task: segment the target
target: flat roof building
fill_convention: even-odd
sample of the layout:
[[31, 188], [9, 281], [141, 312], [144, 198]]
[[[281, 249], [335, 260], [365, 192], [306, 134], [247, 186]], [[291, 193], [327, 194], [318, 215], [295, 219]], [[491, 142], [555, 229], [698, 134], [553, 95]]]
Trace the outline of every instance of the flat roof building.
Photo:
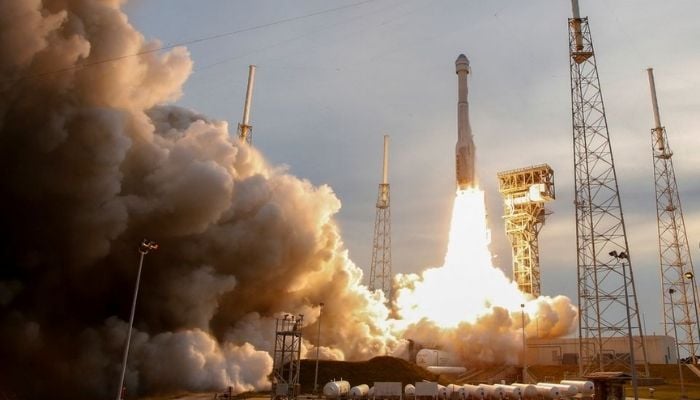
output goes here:
[[[526, 360], [528, 365], [578, 365], [579, 349], [579, 338], [558, 338], [554, 339], [528, 338], [527, 345]], [[661, 335], [650, 335], [644, 337], [648, 363], [653, 364], [672, 364], [677, 362], [675, 341], [672, 337]], [[629, 342], [627, 337], [618, 337], [606, 341], [606, 347], [602, 353], [607, 357], [629, 360]], [[635, 360], [636, 364], [642, 364], [644, 357], [636, 352], [641, 351], [639, 347], [635, 347]]]

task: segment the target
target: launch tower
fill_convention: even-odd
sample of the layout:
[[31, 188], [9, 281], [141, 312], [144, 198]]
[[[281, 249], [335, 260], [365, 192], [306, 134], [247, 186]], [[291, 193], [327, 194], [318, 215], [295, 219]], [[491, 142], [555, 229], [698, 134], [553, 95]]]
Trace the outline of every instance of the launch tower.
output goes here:
[[[588, 19], [579, 17], [578, 0], [572, 0], [573, 18], [568, 19], [575, 183], [575, 196], [579, 321], [579, 363], [581, 375], [597, 371], [605, 371], [625, 365], [629, 367], [636, 385], [636, 363], [642, 363], [648, 373], [641, 322], [622, 209], [596, 61]], [[627, 337], [630, 342], [630, 354], [617, 354], [609, 350], [608, 342], [617, 337]]]
[[252, 127], [250, 124], [250, 109], [252, 98], [255, 74], [255, 65], [250, 65], [248, 79], [242, 122], [238, 126], [238, 130], [239, 140], [250, 145], [252, 142]]
[[667, 336], [674, 336], [674, 324], [678, 330], [677, 345], [681, 357], [693, 357], [699, 354], [698, 313], [694, 272], [675, 175], [672, 159], [673, 154], [669, 147], [666, 129], [661, 125], [654, 81], [653, 70], [649, 67], [648, 72], [655, 126], [651, 131], [652, 147], [652, 155], [654, 170], [661, 280], [664, 315], [664, 329]]
[[299, 393], [300, 356], [302, 339], [303, 315], [296, 316], [292, 315], [284, 315], [283, 317], [276, 320], [276, 332], [274, 349], [273, 354], [273, 365], [271, 399], [283, 398], [293, 400]]
[[382, 183], [379, 184], [379, 189], [378, 198], [376, 204], [376, 216], [375, 220], [373, 245], [371, 265], [369, 281], [369, 289], [373, 291], [378, 289], [384, 292], [386, 300], [390, 302], [392, 298], [392, 282], [391, 231], [390, 193], [388, 179], [388, 154], [389, 136], [384, 134], [383, 163]]
[[545, 203], [555, 199], [555, 191], [553, 179], [553, 169], [548, 165], [544, 164], [525, 168], [507, 171], [498, 173], [499, 190], [504, 200], [504, 211], [505, 229], [512, 246], [513, 279], [521, 291], [537, 297], [541, 294], [540, 279], [538, 235], [545, 221]]

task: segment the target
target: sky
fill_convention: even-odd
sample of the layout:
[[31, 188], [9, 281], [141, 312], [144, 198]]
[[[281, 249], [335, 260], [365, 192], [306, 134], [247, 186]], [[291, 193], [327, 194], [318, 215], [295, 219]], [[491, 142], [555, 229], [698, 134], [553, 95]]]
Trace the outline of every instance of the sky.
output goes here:
[[[195, 41], [187, 46], [195, 67], [177, 103], [229, 123], [232, 133], [241, 118], [249, 63], [258, 66], [252, 106], [253, 143], [272, 163], [285, 166], [296, 175], [318, 185], [330, 185], [343, 205], [337, 217], [350, 258], [368, 273], [371, 255], [376, 196], [381, 174], [382, 136], [391, 135], [389, 177], [391, 192], [393, 272], [417, 272], [443, 263], [454, 191], [454, 145], [456, 140], [457, 82], [453, 62], [461, 52], [469, 57], [472, 70], [469, 96], [472, 128], [477, 148], [477, 175], [485, 192], [495, 265], [511, 273], [511, 255], [502, 220], [503, 211], [495, 174], [500, 171], [546, 163], [554, 169], [557, 200], [547, 205], [551, 212], [539, 237], [543, 295], [565, 294], [576, 301], [576, 244], [573, 202], [573, 165], [567, 19], [571, 12], [568, 0], [495, 1], [359, 0], [204, 0], [135, 0], [124, 6], [132, 24], [147, 37], [167, 45]], [[646, 68], [654, 67], [662, 123], [669, 136], [692, 256], [700, 260], [700, 188], [699, 171], [700, 90], [699, 1], [672, 2], [580, 0], [581, 16], [588, 16], [595, 47], [640, 307], [647, 333], [662, 333], [662, 312], [650, 130], [653, 124]], [[219, 35], [215, 40], [196, 40]]]

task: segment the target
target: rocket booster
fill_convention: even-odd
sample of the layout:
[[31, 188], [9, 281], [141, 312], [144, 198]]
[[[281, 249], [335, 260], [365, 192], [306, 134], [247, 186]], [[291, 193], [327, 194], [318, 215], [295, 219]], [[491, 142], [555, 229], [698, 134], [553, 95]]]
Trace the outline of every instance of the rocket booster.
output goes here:
[[456, 145], [456, 180], [458, 189], [461, 190], [476, 186], [475, 171], [475, 147], [471, 130], [469, 119], [468, 89], [467, 78], [470, 72], [469, 61], [464, 54], [460, 54], [455, 63], [458, 80], [458, 139]]

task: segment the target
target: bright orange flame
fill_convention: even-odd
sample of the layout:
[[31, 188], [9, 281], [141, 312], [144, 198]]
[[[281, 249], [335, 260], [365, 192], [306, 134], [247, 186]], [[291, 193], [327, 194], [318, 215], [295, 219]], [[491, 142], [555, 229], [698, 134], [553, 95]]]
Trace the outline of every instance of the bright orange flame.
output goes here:
[[486, 223], [484, 192], [476, 188], [458, 191], [454, 203], [447, 253], [442, 267], [429, 269], [423, 272], [421, 281], [417, 276], [414, 288], [401, 288], [397, 294], [397, 305], [403, 322], [407, 325], [425, 319], [431, 320], [443, 328], [454, 328], [462, 321], [474, 323], [479, 316], [490, 312], [491, 306], [499, 306], [512, 311], [520, 312], [520, 305], [527, 302], [530, 296], [522, 294], [515, 284], [508, 279], [501, 270], [493, 266], [489, 249], [490, 238]]

